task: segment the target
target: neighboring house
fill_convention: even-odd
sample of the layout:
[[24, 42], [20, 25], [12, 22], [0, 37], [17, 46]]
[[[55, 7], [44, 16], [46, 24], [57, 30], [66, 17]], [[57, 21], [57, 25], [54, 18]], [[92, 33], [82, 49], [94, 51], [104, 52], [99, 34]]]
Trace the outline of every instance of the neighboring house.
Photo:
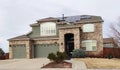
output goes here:
[[103, 41], [103, 48], [104, 46], [103, 51], [103, 57], [107, 57], [107, 58], [111, 55], [115, 58], [120, 58], [120, 47], [119, 49], [117, 42], [113, 39], [115, 38], [104, 38]]
[[118, 46], [114, 40], [113, 38], [104, 38], [103, 41], [103, 47], [108, 48], [117, 48]]
[[103, 21], [101, 17], [100, 16], [84, 15], [77, 15], [79, 16], [57, 17], [58, 18], [50, 17], [38, 20], [37, 19], [37, 23], [31, 24], [32, 30], [30, 33], [13, 38], [9, 39], [9, 51], [10, 55], [9, 58], [36, 58], [47, 57], [48, 54], [52, 52], [54, 53], [58, 51], [62, 52], [66, 52], [67, 54], [67, 55], [75, 49], [84, 49], [88, 55], [93, 55], [98, 56], [102, 54], [103, 54], [103, 44], [102, 23]]

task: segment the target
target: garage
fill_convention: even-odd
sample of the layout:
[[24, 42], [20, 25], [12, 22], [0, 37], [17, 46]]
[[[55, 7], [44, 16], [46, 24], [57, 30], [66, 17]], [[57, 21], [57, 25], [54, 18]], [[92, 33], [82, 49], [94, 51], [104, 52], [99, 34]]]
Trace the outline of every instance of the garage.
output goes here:
[[55, 52], [59, 51], [58, 44], [37, 44], [39, 45], [35, 45], [34, 48], [34, 57], [36, 58], [43, 57], [47, 57], [49, 53], [54, 52], [52, 53], [57, 53]]
[[13, 52], [13, 58], [26, 58], [26, 49], [25, 45], [14, 45], [12, 46]]

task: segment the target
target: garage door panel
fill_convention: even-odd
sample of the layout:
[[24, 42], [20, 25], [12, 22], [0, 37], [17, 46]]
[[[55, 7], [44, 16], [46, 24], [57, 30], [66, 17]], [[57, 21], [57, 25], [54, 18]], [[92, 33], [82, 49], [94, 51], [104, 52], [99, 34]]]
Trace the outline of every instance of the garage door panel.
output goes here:
[[12, 47], [13, 49], [13, 58], [26, 58], [26, 49], [25, 45], [16, 45]]
[[56, 53], [58, 50], [58, 45], [52, 44], [43, 44], [41, 45], [36, 45], [34, 49], [35, 55], [34, 53], [35, 57], [34, 55], [35, 58], [43, 57], [47, 57], [49, 53], [54, 52], [52, 53]]

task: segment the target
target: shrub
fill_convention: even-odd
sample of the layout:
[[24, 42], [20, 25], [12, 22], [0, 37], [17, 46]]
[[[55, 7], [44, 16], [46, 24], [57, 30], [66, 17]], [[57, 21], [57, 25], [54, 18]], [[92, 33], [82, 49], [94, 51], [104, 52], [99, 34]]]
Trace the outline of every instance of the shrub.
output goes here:
[[57, 63], [61, 62], [66, 59], [66, 54], [63, 52], [57, 52], [57, 61], [55, 62], [59, 62]]
[[66, 56], [67, 55], [63, 52], [58, 52], [55, 54], [56, 53], [52, 53], [48, 54], [48, 57], [47, 58], [57, 63], [63, 62], [65, 60]]
[[108, 56], [108, 59], [112, 59], [113, 57], [112, 53], [111, 55], [110, 53]]
[[51, 60], [55, 60], [56, 59], [56, 55], [53, 53], [49, 53], [47, 58]]
[[84, 58], [86, 55], [84, 50], [80, 49], [75, 49], [74, 51], [73, 49], [72, 56], [74, 58]]

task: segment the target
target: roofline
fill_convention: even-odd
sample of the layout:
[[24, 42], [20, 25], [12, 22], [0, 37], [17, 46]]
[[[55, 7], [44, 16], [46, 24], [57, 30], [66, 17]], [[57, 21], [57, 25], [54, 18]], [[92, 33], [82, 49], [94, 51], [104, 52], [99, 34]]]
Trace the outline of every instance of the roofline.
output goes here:
[[29, 38], [25, 38], [27, 39], [8, 39], [8, 41], [14, 41], [25, 40], [32, 40]]
[[88, 23], [94, 23], [105, 22], [103, 20], [101, 21], [90, 21], [80, 22], [82, 21], [78, 22], [80, 21], [74, 23], [74, 24], [81, 23], [85, 23], [83, 24]]
[[[7, 41], [12, 41], [12, 40], [22, 40], [23, 39], [23, 40], [28, 40], [28, 39], [31, 39], [27, 36], [27, 34], [22, 35], [14, 37], [13, 38], [7, 39]], [[20, 37], [20, 36], [27, 36], [26, 38], [19, 38], [17, 39], [17, 37]], [[16, 38], [16, 39], [15, 39]]]

